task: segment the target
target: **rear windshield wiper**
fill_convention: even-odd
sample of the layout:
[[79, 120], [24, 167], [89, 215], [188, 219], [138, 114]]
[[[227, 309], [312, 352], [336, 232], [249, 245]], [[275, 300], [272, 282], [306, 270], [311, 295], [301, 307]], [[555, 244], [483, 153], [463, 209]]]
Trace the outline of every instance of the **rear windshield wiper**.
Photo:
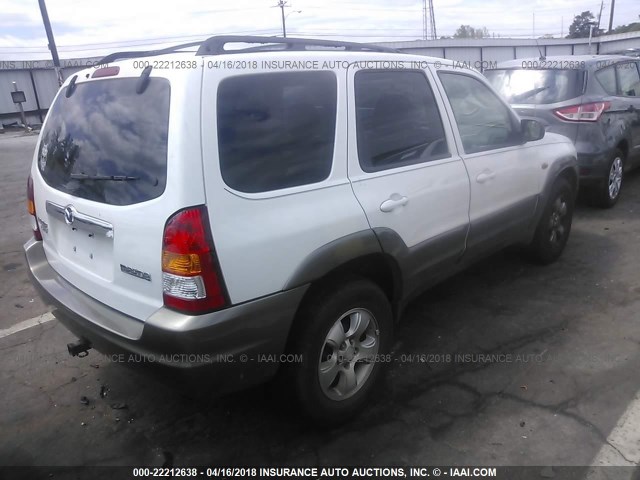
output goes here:
[[515, 102], [520, 101], [535, 95], [541, 92], [550, 88], [549, 86], [542, 86], [544, 87], [540, 87], [526, 91], [520, 94], [516, 95], [512, 97], [512, 102]]
[[112, 181], [132, 181], [139, 180], [139, 177], [130, 176], [122, 175], [90, 175], [79, 173], [81, 174], [71, 174], [70, 178], [77, 180], [83, 180]]

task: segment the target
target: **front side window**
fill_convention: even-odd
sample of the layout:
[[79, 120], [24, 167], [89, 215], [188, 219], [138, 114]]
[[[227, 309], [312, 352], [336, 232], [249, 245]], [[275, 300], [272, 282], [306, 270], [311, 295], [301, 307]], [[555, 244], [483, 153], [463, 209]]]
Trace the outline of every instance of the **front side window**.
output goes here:
[[445, 158], [450, 156], [441, 118], [434, 96], [424, 73], [415, 71], [360, 71], [355, 74], [355, 96], [358, 154], [361, 167], [366, 173]]
[[503, 104], [494, 92], [482, 82], [468, 75], [442, 72], [438, 72], [453, 111], [460, 134], [465, 152], [472, 153], [501, 148], [519, 143], [519, 135], [514, 123], [514, 118], [507, 106]]
[[223, 80], [219, 85], [217, 97], [217, 125], [220, 166], [223, 179], [227, 185], [236, 190], [248, 193], [264, 192], [320, 182], [328, 177], [331, 171], [334, 145], [336, 118], [336, 76], [331, 72], [317, 72], [281, 72], [235, 76]]
[[625, 96], [632, 96], [636, 97], [640, 96], [640, 77], [637, 66], [635, 62], [627, 62], [616, 65], [616, 69], [618, 74], [618, 78], [620, 93]]

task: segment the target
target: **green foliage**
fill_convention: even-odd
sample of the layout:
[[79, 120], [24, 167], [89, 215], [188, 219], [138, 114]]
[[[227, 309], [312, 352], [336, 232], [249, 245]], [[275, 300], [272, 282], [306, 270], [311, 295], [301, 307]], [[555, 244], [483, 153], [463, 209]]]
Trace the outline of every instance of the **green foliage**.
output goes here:
[[640, 31], [640, 22], [634, 22], [627, 25], [623, 25], [619, 26], [612, 30], [612, 33], [623, 33], [636, 31]]
[[[569, 35], [565, 38], [588, 38], [590, 34], [591, 25], [596, 25], [594, 15], [589, 11], [584, 11], [579, 15], [575, 16], [573, 22], [569, 28]], [[592, 36], [594, 37], [603, 33], [603, 30], [599, 29], [594, 26]]]
[[473, 38], [475, 39], [486, 38], [490, 36], [489, 30], [485, 27], [474, 28], [468, 25], [461, 25], [456, 31], [452, 38]]

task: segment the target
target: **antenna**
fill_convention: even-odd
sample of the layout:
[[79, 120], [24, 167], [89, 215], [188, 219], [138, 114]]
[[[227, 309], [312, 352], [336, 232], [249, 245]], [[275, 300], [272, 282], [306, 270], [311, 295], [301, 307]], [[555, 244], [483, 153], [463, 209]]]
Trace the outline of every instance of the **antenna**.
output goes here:
[[536, 45], [539, 53], [539, 60], [542, 61], [546, 60], [546, 56], [543, 53], [540, 45], [537, 38], [535, 38]]
[[433, 40], [437, 39], [436, 27], [435, 18], [435, 14], [433, 4], [433, 0], [429, 0], [429, 15], [431, 30], [432, 38]]
[[433, 0], [423, 0], [423, 16], [422, 20], [423, 26], [423, 39], [426, 40], [432, 39], [433, 40], [437, 39]]

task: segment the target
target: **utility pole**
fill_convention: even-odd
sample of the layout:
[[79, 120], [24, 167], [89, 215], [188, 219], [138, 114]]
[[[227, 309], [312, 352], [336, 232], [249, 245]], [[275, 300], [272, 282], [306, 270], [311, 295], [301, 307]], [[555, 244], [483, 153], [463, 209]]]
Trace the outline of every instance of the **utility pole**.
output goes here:
[[285, 38], [287, 37], [286, 32], [285, 16], [284, 12], [284, 8], [288, 6], [287, 1], [283, 0], [279, 0], [277, 5], [275, 6], [280, 8], [281, 10], [282, 27], [283, 37]]
[[532, 15], [532, 38], [535, 38], [535, 12], [533, 12]]
[[589, 54], [591, 54], [591, 47], [593, 30], [595, 26], [595, 25], [592, 21], [589, 25], [590, 29], [589, 33], [589, 37], [588, 44]]
[[611, 33], [612, 31], [612, 27], [614, 14], [615, 0], [611, 0], [611, 5], [610, 16], [609, 20], [608, 33]]
[[58, 80], [59, 86], [62, 86], [63, 80], [60, 68], [60, 63], [57, 50], [45, 3], [45, 0], [38, 0], [39, 5], [48, 41], [48, 47], [51, 52], [53, 60], [55, 73]]
[[601, 3], [600, 10], [598, 15], [597, 28], [596, 33], [598, 32], [600, 28], [602, 12], [603, 8], [604, 0], [602, 0]]
[[422, 19], [423, 29], [423, 40], [427, 40], [428, 38], [427, 16], [427, 0], [423, 0], [423, 10], [422, 8], [423, 15]]

